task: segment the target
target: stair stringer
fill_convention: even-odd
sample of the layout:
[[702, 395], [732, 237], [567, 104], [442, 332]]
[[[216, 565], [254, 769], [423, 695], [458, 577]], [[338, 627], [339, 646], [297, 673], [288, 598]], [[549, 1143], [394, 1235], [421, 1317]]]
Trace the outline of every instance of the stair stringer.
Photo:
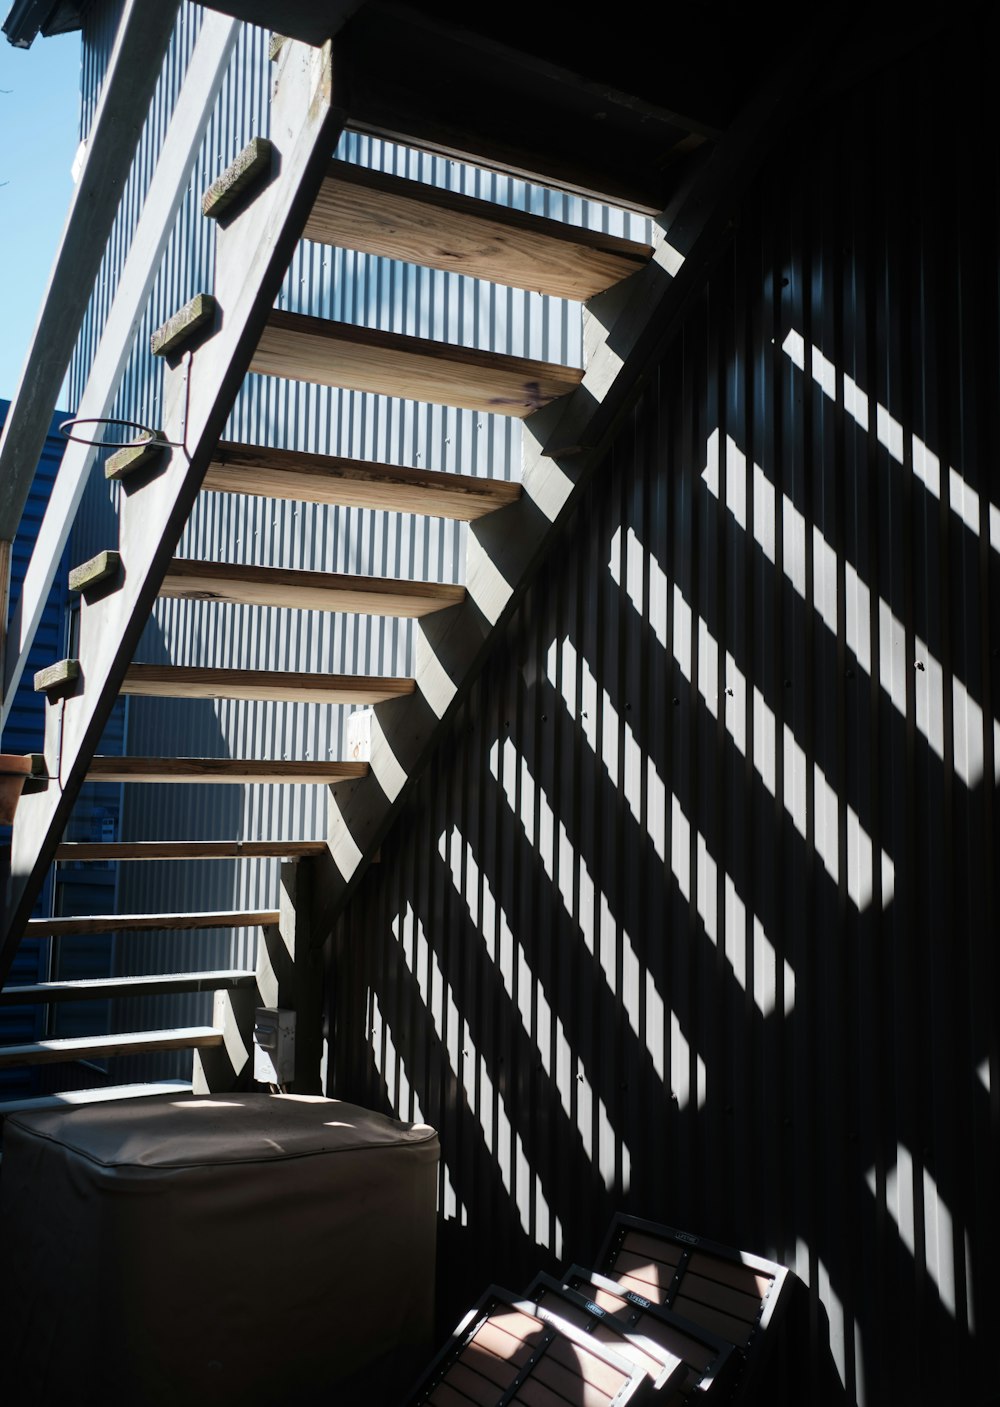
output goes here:
[[125, 495], [121, 519], [120, 551], [124, 568], [119, 587], [86, 607], [80, 623], [80, 678], [65, 698], [47, 708], [46, 739], [47, 788], [22, 799], [14, 824], [6, 910], [0, 941], [0, 985], [5, 978], [20, 939], [162, 583], [320, 185], [346, 116], [334, 101], [330, 43], [321, 50], [291, 42], [283, 47], [272, 99], [271, 125], [278, 158], [270, 181], [218, 233], [214, 295], [219, 313], [197, 345], [174, 359], [165, 378], [163, 430], [167, 441], [183, 446], [165, 452], [163, 465]]
[[696, 168], [658, 222], [664, 232], [649, 266], [584, 305], [586, 372], [578, 390], [524, 420], [522, 495], [518, 501], [470, 525], [466, 563], [466, 601], [419, 623], [416, 638], [415, 691], [411, 696], [374, 706], [369, 774], [330, 792], [327, 851], [316, 859], [311, 926], [314, 944], [325, 942], [463, 701], [612, 444], [616, 433], [732, 239], [740, 201], [802, 99], [819, 59], [818, 33], [773, 73], [712, 153]]

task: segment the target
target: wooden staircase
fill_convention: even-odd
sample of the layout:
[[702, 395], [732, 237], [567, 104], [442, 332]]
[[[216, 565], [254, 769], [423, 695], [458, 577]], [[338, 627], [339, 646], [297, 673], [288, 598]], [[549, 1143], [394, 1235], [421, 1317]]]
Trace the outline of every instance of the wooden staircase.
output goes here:
[[[108, 475], [123, 483], [119, 542], [73, 576], [82, 599], [78, 652], [37, 681], [48, 697], [44, 767], [18, 809], [0, 957], [2, 980], [21, 937], [254, 926], [261, 932], [257, 970], [183, 973], [6, 988], [0, 1003], [55, 1002], [210, 990], [216, 993], [215, 1026], [40, 1042], [0, 1049], [0, 1065], [181, 1048], [196, 1051], [196, 1085], [215, 1088], [244, 1074], [254, 1004], [295, 1006], [304, 1035], [301, 1089], [318, 1088], [319, 974], [317, 951], [490, 648], [599, 463], [649, 364], [672, 335], [730, 233], [736, 203], [792, 95], [776, 83], [734, 123], [708, 161], [716, 129], [605, 94], [618, 134], [658, 153], [655, 178], [643, 183], [629, 161], [616, 168], [603, 133], [590, 169], [574, 106], [588, 90], [545, 62], [489, 40], [477, 60], [457, 29], [434, 57], [465, 90], [485, 50], [494, 56], [482, 74], [484, 109], [499, 86], [519, 112], [549, 114], [550, 127], [519, 120], [506, 154], [494, 120], [464, 128], [443, 112], [445, 75], [399, 109], [375, 69], [380, 5], [365, 5], [336, 42], [314, 47], [315, 6], [271, 6], [300, 39], [278, 43], [269, 143], [257, 138], [206, 196], [206, 218], [219, 218], [214, 287], [178, 313], [158, 337], [166, 360], [163, 422], [154, 441], [109, 460]], [[296, 241], [303, 238], [582, 302], [587, 365], [580, 369], [317, 318], [274, 308]], [[222, 440], [223, 427], [246, 372], [522, 418], [525, 448], [522, 484]], [[177, 543], [198, 493], [219, 492], [437, 516], [470, 523], [465, 586], [177, 558]], [[416, 618], [415, 677], [403, 678], [148, 663], [132, 658], [156, 597]], [[374, 707], [370, 758], [359, 760], [98, 756], [95, 750], [116, 699], [122, 694], [194, 699], [300, 700]], [[317, 783], [331, 786], [327, 842], [268, 839], [85, 844], [61, 840], [81, 784], [94, 779], [126, 783]], [[277, 910], [31, 919], [32, 907], [51, 862], [270, 857], [284, 858], [282, 903]], [[649, 209], [668, 194], [664, 238], [653, 248], [330, 159], [341, 130], [351, 121], [360, 127]], [[394, 37], [420, 30], [422, 7], [416, 6]], [[423, 40], [442, 35], [438, 13], [424, 17]]]

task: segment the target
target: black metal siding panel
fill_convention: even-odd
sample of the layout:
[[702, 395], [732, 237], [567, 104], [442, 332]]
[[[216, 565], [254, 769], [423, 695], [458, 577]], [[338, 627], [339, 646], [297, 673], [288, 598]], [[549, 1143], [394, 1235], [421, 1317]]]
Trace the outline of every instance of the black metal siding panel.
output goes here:
[[[277, 303], [288, 309], [573, 364], [580, 361], [579, 307], [543, 295], [301, 241]], [[513, 419], [248, 375], [237, 399], [227, 432], [229, 438], [509, 479], [517, 476], [521, 424]], [[463, 572], [466, 525], [429, 518], [210, 493], [200, 495], [179, 546], [182, 556], [456, 582]], [[165, 599], [157, 602], [136, 657], [151, 662], [409, 675], [412, 671], [413, 622]], [[155, 425], [163, 367], [148, 351], [149, 333], [195, 293], [212, 287], [216, 226], [200, 214], [200, 194], [253, 135], [268, 132], [270, 66], [265, 31], [244, 25], [124, 377], [114, 414]], [[133, 699], [129, 706], [128, 752], [226, 756], [343, 757], [347, 708], [223, 700], [220, 704]], [[126, 787], [121, 839], [322, 836], [326, 822], [325, 788], [190, 786]], [[337, 149], [346, 160], [558, 219], [648, 239], [649, 221], [518, 180], [348, 131]], [[200, 5], [183, 5], [76, 351], [70, 381], [74, 404], [82, 392], [202, 20]], [[255, 906], [276, 901], [278, 863], [244, 861], [121, 866], [119, 902], [125, 912]], [[252, 962], [256, 934], [241, 931], [233, 938], [150, 934], [118, 941], [115, 970], [124, 974], [171, 968], [181, 960], [207, 967]], [[122, 0], [96, 0], [86, 14], [83, 36], [83, 131], [89, 130], [116, 32]], [[108, 486], [95, 471], [73, 530], [73, 556], [80, 562], [116, 541], [117, 486]], [[159, 1003], [157, 1019], [192, 1025], [203, 1019], [210, 999], [196, 994]], [[183, 1073], [188, 1055], [155, 1056], [157, 1074]], [[120, 1024], [153, 1012], [153, 1000], [117, 1009]], [[126, 1080], [136, 1071], [127, 1058], [116, 1066]], [[145, 1055], [136, 1069], [154, 1069]]]
[[[909, 52], [798, 125], [748, 198], [731, 252], [620, 435], [561, 549], [552, 555], [337, 931], [332, 970], [333, 1091], [408, 1114], [415, 1098], [440, 1132], [451, 1205], [442, 1197], [442, 1328], [491, 1278], [520, 1285], [538, 1268], [593, 1255], [615, 1205], [780, 1259], [808, 1282], [811, 1306], [795, 1333], [812, 1361], [794, 1396], [866, 1402], [977, 1400], [995, 1389], [998, 1146], [997, 833], [1000, 534], [997, 170], [983, 36], [970, 31]], [[424, 938], [410, 948], [393, 934], [401, 924]]]

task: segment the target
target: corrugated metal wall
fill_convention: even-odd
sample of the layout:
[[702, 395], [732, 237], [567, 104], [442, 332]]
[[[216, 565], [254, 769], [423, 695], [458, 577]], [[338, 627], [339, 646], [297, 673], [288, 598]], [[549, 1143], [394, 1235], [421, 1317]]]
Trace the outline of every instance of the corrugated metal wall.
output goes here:
[[[579, 307], [575, 304], [302, 241], [278, 302], [287, 309], [549, 360], [579, 364], [582, 354]], [[503, 478], [517, 474], [520, 458], [519, 421], [251, 376], [237, 401], [227, 434], [246, 441]], [[454, 522], [205, 493], [195, 509], [179, 549], [180, 555], [447, 581], [460, 581], [465, 555], [465, 526]], [[164, 600], [155, 611], [137, 658], [147, 661], [406, 675], [413, 671], [411, 622]], [[214, 225], [200, 216], [200, 194], [254, 134], [267, 134], [269, 74], [266, 32], [244, 27], [114, 413], [154, 424], [162, 369], [147, 353], [149, 332], [199, 290], [212, 288]], [[299, 704], [203, 703], [131, 699], [127, 751], [134, 754], [342, 757], [346, 709]], [[120, 836], [126, 839], [321, 836], [326, 828], [326, 791], [321, 788], [170, 787], [126, 787]], [[345, 134], [337, 153], [349, 160], [538, 213], [648, 239], [646, 220], [374, 139]], [[125, 913], [254, 906], [277, 901], [278, 862], [122, 865], [118, 908]], [[80, 395], [200, 21], [199, 6], [184, 6], [74, 364], [74, 400]], [[170, 934], [118, 940], [117, 969], [124, 973], [252, 964], [255, 933]], [[83, 122], [90, 123], [112, 44], [121, 0], [98, 0], [84, 18]], [[109, 544], [116, 492], [94, 477], [74, 537], [73, 557], [81, 561]], [[192, 997], [117, 1007], [119, 1028], [204, 1021], [209, 999]], [[118, 1063], [123, 1080], [136, 1073], [125, 1060]]]
[[522, 1287], [536, 1267], [592, 1257], [617, 1206], [785, 1261], [810, 1285], [810, 1309], [794, 1330], [811, 1366], [774, 1386], [772, 1401], [975, 1402], [996, 1391], [998, 1127], [997, 784], [1000, 779], [1000, 435], [998, 431], [997, 153], [985, 30], [917, 48], [804, 115], [747, 199], [733, 247], [638, 406], [550, 566], [542, 573], [338, 928], [332, 972], [333, 1093], [431, 1122], [442, 1132], [442, 1328], [492, 1279]]

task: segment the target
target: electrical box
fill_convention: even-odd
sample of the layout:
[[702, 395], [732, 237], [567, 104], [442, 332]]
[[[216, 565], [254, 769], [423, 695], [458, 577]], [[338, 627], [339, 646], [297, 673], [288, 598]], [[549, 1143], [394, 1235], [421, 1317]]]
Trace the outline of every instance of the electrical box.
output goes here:
[[293, 1081], [295, 1073], [295, 1033], [296, 1013], [291, 1010], [257, 1008], [253, 1035], [254, 1047], [254, 1079], [261, 1083], [282, 1086]]

